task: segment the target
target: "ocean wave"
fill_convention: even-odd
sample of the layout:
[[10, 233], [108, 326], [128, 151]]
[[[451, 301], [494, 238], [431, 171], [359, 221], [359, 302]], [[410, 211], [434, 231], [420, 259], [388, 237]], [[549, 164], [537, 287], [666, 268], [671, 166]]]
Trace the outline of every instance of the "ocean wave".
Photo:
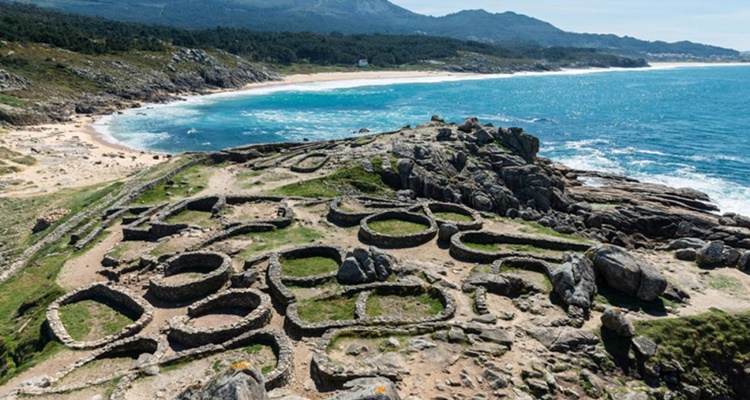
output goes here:
[[603, 145], [610, 144], [610, 141], [605, 139], [598, 138], [596, 139], [589, 139], [574, 141], [570, 141], [565, 143], [565, 147], [569, 149], [584, 150], [597, 150], [589, 147], [589, 146], [598, 145]]
[[672, 155], [656, 150], [640, 149], [633, 147], [627, 147], [620, 149], [614, 149], [610, 151], [612, 154], [625, 155], [641, 154], [658, 156], [665, 157]]
[[711, 199], [720, 209], [722, 213], [729, 212], [733, 212], [750, 216], [750, 187], [745, 186], [718, 177], [712, 176], [695, 171], [694, 167], [678, 169], [668, 174], [658, 174], [640, 173], [632, 174], [632, 177], [645, 182], [663, 184], [671, 187], [682, 188], [691, 188], [702, 192], [708, 194]]

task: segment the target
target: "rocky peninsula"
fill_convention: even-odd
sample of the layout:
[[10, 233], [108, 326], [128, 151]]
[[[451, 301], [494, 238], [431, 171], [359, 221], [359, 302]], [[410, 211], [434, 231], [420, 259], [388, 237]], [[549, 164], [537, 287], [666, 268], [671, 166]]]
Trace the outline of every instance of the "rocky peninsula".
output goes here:
[[13, 236], [6, 232], [1, 287], [2, 312], [12, 316], [0, 351], [1, 397], [53, 399], [109, 398], [114, 399], [319, 399], [744, 399], [750, 391], [750, 347], [746, 339], [750, 304], [750, 217], [719, 213], [706, 194], [692, 190], [646, 184], [618, 176], [574, 170], [538, 156], [540, 140], [519, 128], [494, 127], [473, 118], [451, 124], [436, 116], [418, 127], [336, 141], [269, 144], [163, 158], [114, 184], [81, 189], [64, 199], [2, 205], [15, 215]]

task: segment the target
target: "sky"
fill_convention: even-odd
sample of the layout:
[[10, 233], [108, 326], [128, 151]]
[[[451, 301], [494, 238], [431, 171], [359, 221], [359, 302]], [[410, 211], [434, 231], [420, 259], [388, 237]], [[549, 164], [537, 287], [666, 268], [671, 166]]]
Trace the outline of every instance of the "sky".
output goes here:
[[463, 0], [459, 1], [429, 0], [390, 0], [395, 4], [418, 13], [439, 16], [466, 9], [484, 9], [491, 12], [513, 11], [546, 21], [566, 31], [586, 33], [612, 33], [622, 36], [630, 36], [646, 40], [662, 40], [671, 42], [686, 40], [732, 48], [742, 51], [750, 51], [750, 1], [744, 0], [542, 0], [509, 1], [505, 0]]

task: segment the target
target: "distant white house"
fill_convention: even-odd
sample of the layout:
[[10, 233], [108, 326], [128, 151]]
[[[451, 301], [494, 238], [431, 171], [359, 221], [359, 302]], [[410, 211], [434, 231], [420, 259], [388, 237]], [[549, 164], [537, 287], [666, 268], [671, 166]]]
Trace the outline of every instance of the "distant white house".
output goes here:
[[369, 64], [368, 59], [360, 59], [358, 62], [358, 67], [363, 68], [368, 66]]

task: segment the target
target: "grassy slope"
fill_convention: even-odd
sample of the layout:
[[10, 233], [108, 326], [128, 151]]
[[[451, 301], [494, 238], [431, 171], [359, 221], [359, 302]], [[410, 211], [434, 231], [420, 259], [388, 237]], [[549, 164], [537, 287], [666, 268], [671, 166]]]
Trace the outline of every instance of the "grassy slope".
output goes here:
[[[0, 385], [16, 373], [56, 352], [61, 347], [55, 342], [49, 343], [43, 328], [47, 306], [65, 292], [55, 283], [58, 273], [67, 260], [74, 257], [74, 249], [68, 245], [69, 237], [64, 238], [46, 247], [30, 260], [29, 265], [4, 282], [0, 284]], [[103, 188], [89, 188], [67, 194], [57, 194], [44, 198], [24, 199], [31, 205], [29, 209], [19, 208], [18, 223], [9, 227], [20, 230], [15, 241], [20, 245], [28, 245], [54, 228], [36, 235], [27, 235], [28, 230], [19, 229], [34, 208], [45, 209], [51, 204], [60, 204], [60, 197], [66, 200], [61, 203], [78, 212], [86, 205], [105, 195], [120, 185], [116, 184]], [[9, 202], [21, 202], [16, 198]]]

